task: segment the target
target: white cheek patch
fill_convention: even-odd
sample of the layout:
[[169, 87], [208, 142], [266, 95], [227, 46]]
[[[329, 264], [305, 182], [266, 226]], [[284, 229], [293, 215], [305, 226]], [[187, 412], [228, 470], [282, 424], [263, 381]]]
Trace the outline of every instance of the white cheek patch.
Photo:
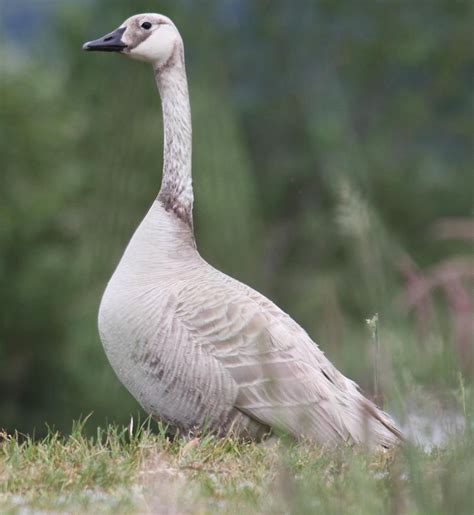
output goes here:
[[134, 58], [159, 64], [165, 63], [172, 55], [177, 39], [179, 36], [174, 28], [168, 25], [163, 25], [154, 30], [152, 34], [134, 48], [130, 50], [129, 55]]

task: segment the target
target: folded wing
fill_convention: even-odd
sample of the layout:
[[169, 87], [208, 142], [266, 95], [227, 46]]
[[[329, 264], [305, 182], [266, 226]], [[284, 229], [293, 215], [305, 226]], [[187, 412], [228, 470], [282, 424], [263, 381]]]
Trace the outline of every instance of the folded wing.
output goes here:
[[390, 417], [380, 410], [360, 393], [356, 384], [341, 374], [330, 362], [302, 328], [268, 299], [245, 285], [211, 269], [196, 288], [195, 284], [180, 291], [178, 315], [196, 342], [220, 362], [233, 379], [238, 388], [234, 406], [259, 422], [292, 434], [297, 437], [307, 437], [323, 444], [333, 444], [343, 441], [388, 446], [398, 443], [401, 435]]

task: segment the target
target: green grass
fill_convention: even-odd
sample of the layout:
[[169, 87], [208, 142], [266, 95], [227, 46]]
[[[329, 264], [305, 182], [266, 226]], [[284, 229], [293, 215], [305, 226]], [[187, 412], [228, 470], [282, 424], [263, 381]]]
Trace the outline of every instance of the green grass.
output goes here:
[[379, 514], [383, 513], [448, 514], [470, 514], [474, 512], [473, 438], [468, 425], [465, 435], [450, 442], [444, 448], [428, 452], [411, 445], [390, 452], [370, 453], [364, 449], [344, 448], [329, 451], [307, 443], [294, 443], [276, 439], [262, 444], [239, 442], [230, 437], [221, 439], [206, 435], [199, 439], [167, 438], [161, 426], [153, 430], [148, 423], [134, 430], [110, 426], [91, 437], [85, 435], [84, 423], [75, 423], [70, 436], [61, 436], [52, 430], [46, 438], [37, 441], [20, 435], [0, 434], [0, 513], [30, 513], [37, 510], [76, 513], [270, 513]]

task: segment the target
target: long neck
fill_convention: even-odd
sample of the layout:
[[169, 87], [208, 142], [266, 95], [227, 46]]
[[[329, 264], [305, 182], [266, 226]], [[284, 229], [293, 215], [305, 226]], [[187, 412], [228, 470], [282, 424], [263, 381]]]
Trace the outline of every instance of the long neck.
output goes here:
[[191, 169], [192, 151], [192, 139], [191, 116], [188, 89], [182, 48], [176, 47], [174, 54], [166, 64], [155, 69], [156, 82], [160, 93], [162, 104], [164, 131], [164, 150], [162, 183], [158, 198], [162, 203], [167, 211], [171, 211], [192, 229], [193, 225], [192, 213], [193, 201], [193, 195]]

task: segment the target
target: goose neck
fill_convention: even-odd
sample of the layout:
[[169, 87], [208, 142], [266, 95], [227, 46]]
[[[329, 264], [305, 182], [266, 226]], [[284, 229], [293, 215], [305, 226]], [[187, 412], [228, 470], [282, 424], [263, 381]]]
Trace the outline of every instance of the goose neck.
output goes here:
[[192, 215], [193, 195], [191, 169], [192, 147], [192, 136], [191, 115], [183, 49], [178, 47], [169, 61], [160, 67], [155, 68], [155, 75], [162, 102], [164, 137], [163, 168], [162, 183], [158, 198], [167, 211], [172, 212], [192, 229], [193, 225]]

